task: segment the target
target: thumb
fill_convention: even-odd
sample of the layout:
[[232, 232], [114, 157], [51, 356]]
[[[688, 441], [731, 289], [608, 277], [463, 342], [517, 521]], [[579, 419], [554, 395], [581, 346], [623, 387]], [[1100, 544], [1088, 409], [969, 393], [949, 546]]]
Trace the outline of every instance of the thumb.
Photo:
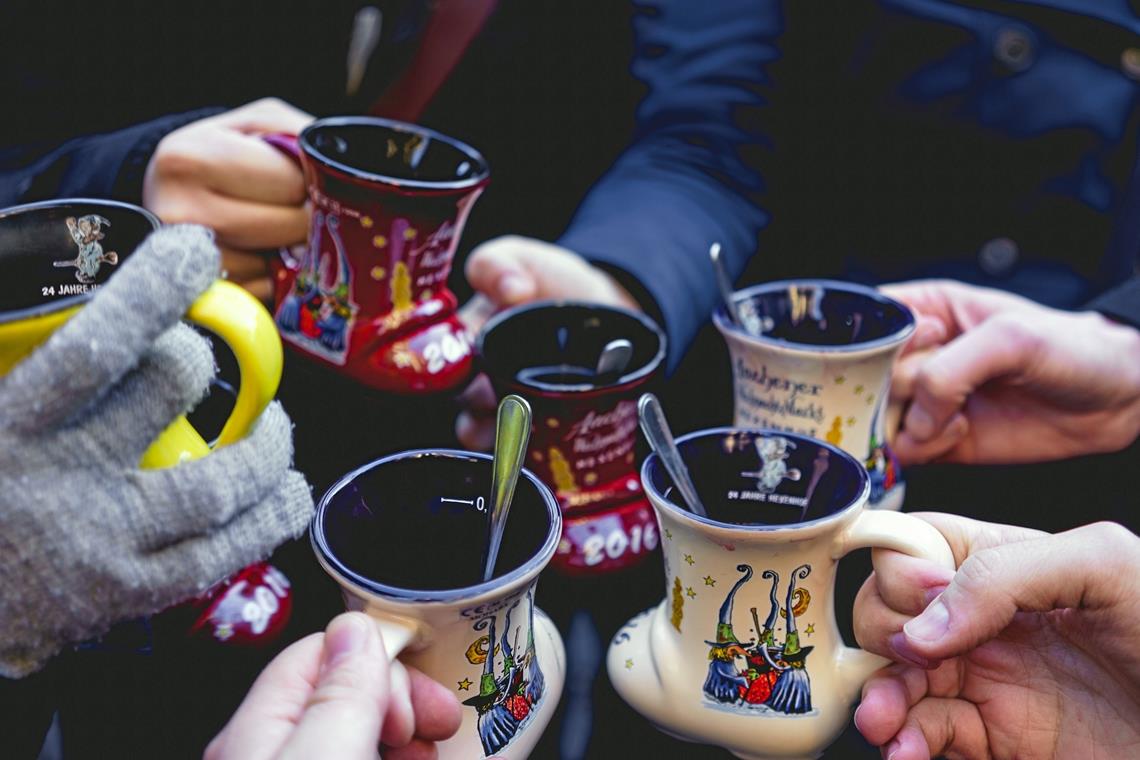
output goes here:
[[295, 730], [279, 754], [280, 758], [336, 757], [341, 758], [375, 758], [380, 740], [383, 716], [386, 712], [390, 689], [388, 661], [379, 632], [370, 619], [358, 611], [340, 615], [331, 622], [325, 633], [321, 663], [316, 685]]
[[991, 380], [1016, 371], [1026, 365], [1034, 345], [1028, 338], [1025, 328], [1014, 319], [1000, 317], [989, 320], [949, 342], [942, 348], [932, 352], [915, 373], [913, 384], [913, 401], [904, 420], [904, 430], [918, 442], [928, 441], [938, 435], [976, 389]]
[[533, 242], [516, 236], [505, 236], [484, 243], [475, 248], [467, 259], [465, 273], [471, 286], [484, 295], [498, 307], [512, 306], [534, 299], [537, 293], [538, 285], [533, 274], [523, 265], [523, 258], [529, 245], [533, 247]]
[[1120, 591], [1120, 578], [1134, 576], [1140, 553], [1140, 539], [1119, 524], [1099, 523], [1052, 536], [1046, 536], [984, 549], [967, 557], [945, 590], [929, 604], [921, 614], [905, 624], [902, 630], [910, 647], [921, 656], [934, 662], [967, 653], [999, 635], [1013, 620], [1017, 612], [1047, 612], [1059, 609], [1079, 609], [1088, 612], [1113, 606]]

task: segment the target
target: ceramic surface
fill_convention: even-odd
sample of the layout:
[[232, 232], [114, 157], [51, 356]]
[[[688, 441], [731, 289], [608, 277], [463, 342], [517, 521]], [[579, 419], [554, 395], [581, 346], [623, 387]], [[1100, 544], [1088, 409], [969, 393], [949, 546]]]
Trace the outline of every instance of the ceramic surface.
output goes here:
[[405, 393], [434, 393], [454, 389], [467, 381], [472, 365], [472, 339], [456, 316], [457, 300], [446, 284], [461, 233], [472, 206], [490, 179], [484, 158], [470, 146], [423, 127], [372, 117], [337, 117], [315, 121], [296, 138], [274, 135], [266, 139], [301, 161], [312, 212], [309, 243], [283, 259], [275, 269], [275, 319], [285, 342], [305, 355], [375, 389]]
[[399, 658], [453, 690], [464, 706], [463, 724], [455, 736], [439, 745], [441, 758], [503, 757], [511, 760], [528, 756], [557, 707], [565, 676], [565, 652], [556, 627], [533, 603], [537, 576], [553, 556], [561, 529], [560, 512], [551, 492], [531, 473], [522, 471], [505, 534], [495, 578], [481, 583], [480, 569], [487, 528], [486, 502], [492, 471], [488, 455], [437, 450], [410, 452], [379, 460], [345, 477], [323, 497], [314, 518], [312, 540], [319, 562], [341, 587], [348, 608], [362, 610], [378, 622], [390, 651], [403, 648]]
[[[533, 409], [533, 428], [527, 463], [556, 494], [565, 515], [563, 538], [553, 564], [564, 573], [596, 575], [629, 567], [646, 558], [659, 544], [656, 524], [637, 475], [637, 399], [660, 374], [666, 350], [665, 335], [650, 318], [621, 309], [584, 303], [542, 302], [504, 311], [489, 320], [476, 340], [480, 361], [500, 397], [511, 392], [525, 397]], [[593, 372], [604, 345], [616, 339], [628, 339], [633, 345], [633, 357], [622, 375], [597, 386]]]
[[771, 428], [809, 436], [843, 448], [864, 463], [871, 475], [871, 506], [898, 510], [902, 505], [905, 487], [899, 465], [888, 442], [888, 404], [892, 364], [915, 328], [915, 318], [906, 306], [858, 284], [824, 280], [770, 282], [740, 291], [734, 296], [746, 328], [731, 323], [723, 306], [712, 317], [729, 346], [734, 380], [735, 426]]
[[682, 436], [677, 443], [710, 517], [701, 519], [684, 508], [656, 454], [646, 460], [641, 475], [662, 529], [666, 597], [659, 605], [632, 618], [613, 638], [606, 660], [611, 681], [622, 698], [662, 730], [685, 740], [719, 745], [742, 757], [815, 757], [844, 730], [864, 681], [887, 660], [844, 645], [833, 615], [835, 577], [839, 558], [858, 547], [884, 547], [954, 566], [949, 546], [932, 526], [910, 515], [863, 508], [870, 490], [869, 476], [857, 460], [836, 447], [795, 434], [725, 428]]

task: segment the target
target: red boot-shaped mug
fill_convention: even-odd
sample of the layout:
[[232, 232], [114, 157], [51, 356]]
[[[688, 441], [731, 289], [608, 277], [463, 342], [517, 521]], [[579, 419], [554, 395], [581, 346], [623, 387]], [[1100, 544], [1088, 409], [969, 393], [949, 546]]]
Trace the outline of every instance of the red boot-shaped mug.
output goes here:
[[312, 211], [308, 244], [296, 255], [286, 255], [274, 266], [274, 317], [285, 344], [367, 386], [388, 392], [424, 394], [448, 391], [466, 383], [472, 368], [472, 339], [456, 316], [457, 300], [446, 284], [463, 226], [474, 203], [489, 181], [487, 163], [475, 149], [431, 130], [405, 123], [370, 117], [336, 117], [316, 121], [296, 136], [270, 135], [264, 139], [301, 163]]

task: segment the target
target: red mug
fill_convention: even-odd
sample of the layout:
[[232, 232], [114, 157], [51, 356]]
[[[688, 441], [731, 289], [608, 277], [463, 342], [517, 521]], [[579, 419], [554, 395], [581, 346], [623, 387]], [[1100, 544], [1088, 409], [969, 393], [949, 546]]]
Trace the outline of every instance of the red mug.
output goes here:
[[[512, 392], [526, 398], [533, 409], [533, 427], [526, 465], [555, 492], [563, 512], [563, 537], [551, 565], [568, 574], [599, 574], [635, 565], [658, 547], [657, 523], [639, 480], [636, 450], [638, 438], [637, 399], [661, 372], [667, 344], [661, 328], [645, 315], [595, 304], [539, 302], [498, 313], [485, 324], [476, 341], [481, 363], [499, 396]], [[620, 376], [595, 385], [593, 371], [603, 346], [616, 339], [628, 339], [633, 345], [633, 358]]]
[[375, 117], [335, 117], [315, 121], [297, 136], [274, 134], [263, 139], [301, 163], [312, 211], [309, 240], [298, 255], [285, 254], [274, 265], [274, 317], [286, 345], [374, 389], [399, 393], [426, 394], [456, 389], [467, 381], [472, 369], [472, 340], [456, 315], [457, 299], [446, 285], [453, 257], [470, 209], [490, 180], [486, 160], [470, 146], [423, 127]]

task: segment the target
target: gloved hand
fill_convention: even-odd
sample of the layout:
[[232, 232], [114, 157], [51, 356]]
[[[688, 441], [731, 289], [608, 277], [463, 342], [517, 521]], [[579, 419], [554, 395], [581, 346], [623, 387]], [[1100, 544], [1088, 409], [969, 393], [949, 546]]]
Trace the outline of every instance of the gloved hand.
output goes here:
[[208, 342], [178, 321], [192, 302], [217, 276], [219, 254], [207, 230], [183, 225], [155, 232], [81, 311], [0, 381], [0, 675], [19, 678], [40, 668], [63, 647], [103, 633], [116, 622], [152, 613], [200, 592], [305, 530], [312, 510], [311, 494], [301, 474], [290, 470], [292, 447], [290, 422], [278, 403], [270, 406], [246, 439], [199, 459], [159, 470], [141, 470], [139, 460], [146, 448], [175, 417], [191, 408], [204, 395], [215, 368]]

